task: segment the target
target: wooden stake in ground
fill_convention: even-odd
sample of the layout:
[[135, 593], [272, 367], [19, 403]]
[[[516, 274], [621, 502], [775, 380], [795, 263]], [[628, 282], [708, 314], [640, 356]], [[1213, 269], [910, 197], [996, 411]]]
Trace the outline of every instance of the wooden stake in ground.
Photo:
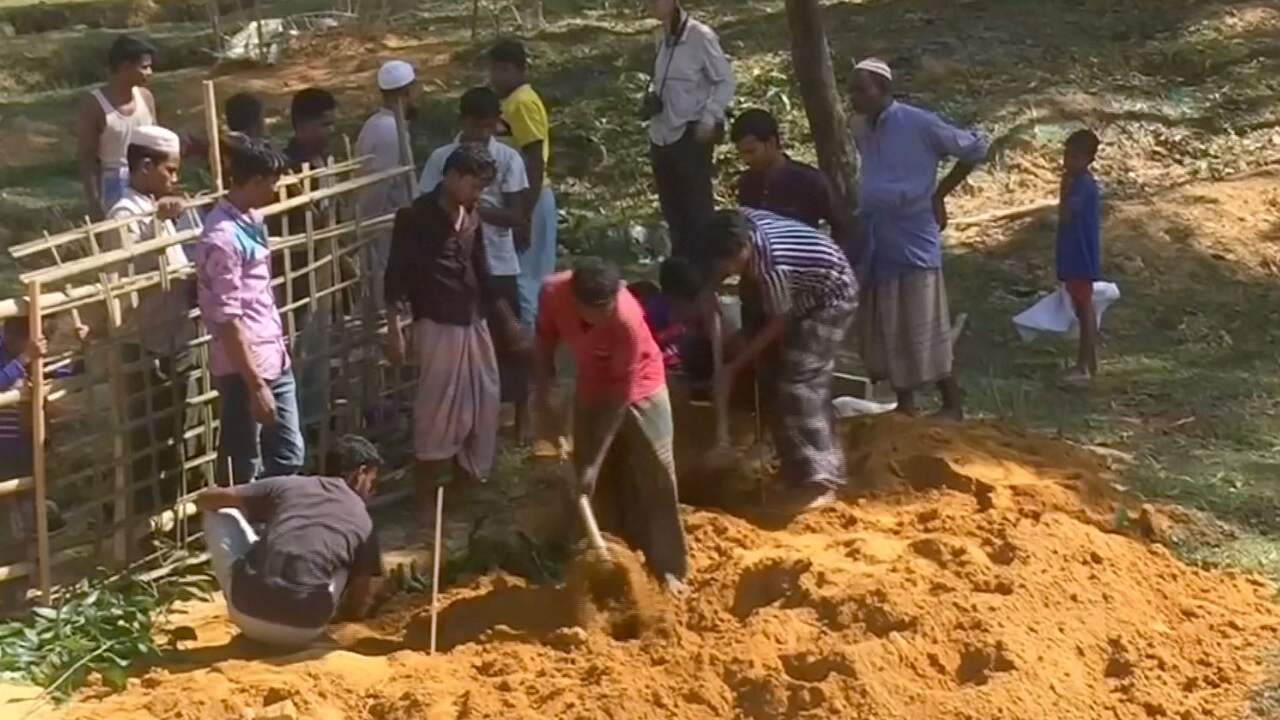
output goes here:
[[[38, 579], [42, 599], [46, 604], [50, 602], [51, 582], [51, 570], [47, 510], [47, 475], [45, 449], [45, 414], [44, 361], [41, 355], [31, 362], [30, 375], [30, 396], [32, 407], [33, 476], [35, 493]], [[29, 334], [31, 342], [37, 342], [43, 335], [40, 294], [42, 289], [40, 281], [36, 280], [28, 284], [29, 312]]]
[[444, 486], [440, 485], [436, 491], [435, 534], [433, 549], [432, 591], [430, 631], [430, 653], [435, 654], [437, 647], [438, 604], [440, 575], [440, 560], [442, 549], [443, 508], [444, 496]]

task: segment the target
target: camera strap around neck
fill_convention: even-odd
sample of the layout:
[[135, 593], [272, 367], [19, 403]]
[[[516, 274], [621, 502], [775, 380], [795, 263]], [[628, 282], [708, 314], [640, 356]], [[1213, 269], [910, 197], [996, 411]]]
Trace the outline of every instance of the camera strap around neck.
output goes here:
[[666, 85], [669, 78], [670, 69], [674, 56], [675, 50], [686, 32], [691, 17], [686, 11], [683, 18], [678, 26], [673, 40], [669, 40], [670, 34], [664, 40], [664, 44], [668, 49], [668, 56], [657, 92], [659, 98], [663, 97]]

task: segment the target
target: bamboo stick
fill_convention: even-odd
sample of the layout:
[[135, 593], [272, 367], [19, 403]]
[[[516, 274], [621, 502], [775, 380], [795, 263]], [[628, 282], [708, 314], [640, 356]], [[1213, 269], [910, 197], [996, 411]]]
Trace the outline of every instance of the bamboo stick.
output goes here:
[[[204, 96], [204, 110], [206, 129], [208, 140], [209, 163], [215, 191], [221, 194], [224, 190], [224, 184], [220, 140], [220, 125], [218, 118], [216, 99], [216, 89], [213, 81], [205, 80], [203, 84]], [[216, 0], [210, 0], [213, 8], [214, 17], [216, 18]], [[221, 53], [221, 39], [220, 34], [218, 38], [219, 50]]]
[[[113, 401], [111, 417], [113, 430], [112, 445], [112, 474], [115, 491], [113, 497], [113, 517], [118, 520], [129, 516], [128, 491], [128, 476], [126, 466], [128, 451], [126, 440], [127, 409], [130, 399], [128, 394], [123, 366], [122, 348], [116, 346], [108, 349], [108, 379]], [[122, 321], [119, 303], [113, 295], [109, 279], [105, 273], [101, 276], [102, 296], [108, 313], [108, 336], [114, 338], [118, 336]], [[128, 561], [128, 541], [126, 532], [120, 531], [113, 536], [111, 553], [113, 560], [122, 564]]]
[[[47, 508], [47, 476], [45, 446], [46, 435], [44, 397], [44, 359], [38, 356], [31, 364], [32, 427], [33, 475], [35, 490], [35, 503], [39, 588], [45, 603], [49, 602], [51, 589], [51, 576]], [[43, 320], [41, 316], [41, 285], [38, 280], [28, 284], [28, 296], [30, 304], [29, 319], [29, 334], [33, 343], [43, 336]]]
[[[19, 276], [24, 282], [38, 278], [47, 283], [56, 282], [115, 263], [125, 262], [134, 257], [162, 250], [171, 245], [196, 239], [200, 234], [200, 230], [189, 230], [164, 238], [135, 243], [132, 250], [120, 249], [104, 252], [95, 257], [78, 259], [59, 267], [48, 268]], [[270, 216], [298, 208], [311, 203], [339, 196], [410, 171], [409, 167], [400, 167], [342, 182], [331, 187], [312, 191], [311, 196], [299, 196], [277, 203], [262, 210], [264, 216]]]
[[[54, 247], [59, 247], [87, 240], [86, 234], [90, 226], [99, 235], [128, 225], [136, 221], [136, 217], [125, 218], [104, 220], [85, 226], [51, 235], [46, 232], [42, 238], [14, 245], [9, 247], [10, 255], [16, 259], [22, 259], [37, 253], [47, 251]], [[322, 167], [305, 176], [300, 173], [282, 175], [276, 186], [286, 188], [301, 184], [305, 177], [322, 175], [328, 173], [330, 169]], [[225, 194], [225, 190], [187, 199], [186, 209], [195, 209], [215, 203]], [[347, 172], [361, 167], [362, 163], [372, 156], [363, 156], [339, 164], [334, 168], [334, 172]], [[100, 249], [91, 248], [93, 255], [100, 254]], [[198, 235], [199, 230], [191, 231], [191, 237]], [[407, 172], [408, 168], [400, 168], [399, 172]]]
[[33, 477], [23, 477], [0, 481], [0, 498], [19, 493], [25, 492], [34, 488], [35, 482]]
[[[394, 110], [395, 125], [399, 147], [401, 165], [415, 170], [416, 165], [414, 160], [404, 106], [404, 97], [402, 93], [396, 100]], [[415, 173], [411, 171], [405, 176], [410, 199], [418, 196], [417, 179]]]

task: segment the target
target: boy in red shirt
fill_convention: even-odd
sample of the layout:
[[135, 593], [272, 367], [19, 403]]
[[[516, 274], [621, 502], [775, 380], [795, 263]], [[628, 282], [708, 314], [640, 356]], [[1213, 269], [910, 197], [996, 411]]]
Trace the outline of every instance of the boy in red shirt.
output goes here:
[[580, 492], [590, 496], [601, 526], [643, 552], [650, 570], [673, 592], [681, 590], [687, 570], [687, 553], [677, 505], [677, 485], [673, 453], [673, 421], [662, 356], [635, 297], [625, 289], [616, 266], [589, 260], [572, 271], [549, 276], [543, 287], [539, 304], [535, 366], [535, 405], [543, 418], [548, 417], [556, 346], [563, 341], [574, 357], [578, 375], [574, 416], [574, 460]]

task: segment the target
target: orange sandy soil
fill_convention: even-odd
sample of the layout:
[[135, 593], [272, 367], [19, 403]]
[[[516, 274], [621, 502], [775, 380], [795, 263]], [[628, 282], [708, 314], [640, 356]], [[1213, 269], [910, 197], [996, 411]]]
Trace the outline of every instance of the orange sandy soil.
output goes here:
[[115, 696], [87, 691], [58, 716], [98, 720], [256, 718], [266, 705], [288, 698], [301, 718], [482, 719], [898, 718], [1241, 718], [1252, 693], [1266, 678], [1265, 656], [1275, 647], [1280, 620], [1271, 585], [1255, 577], [1190, 568], [1155, 541], [1176, 531], [1173, 510], [1145, 513], [1130, 534], [1111, 531], [1117, 502], [1103, 458], [1076, 446], [985, 423], [957, 427], [889, 418], [853, 426], [847, 435], [852, 470], [874, 493], [776, 528], [721, 513], [685, 509], [692, 558], [691, 593], [667, 607], [664, 623], [635, 640], [570, 626], [570, 603], [559, 588], [529, 588], [521, 581], [493, 575], [448, 593], [440, 620], [442, 653], [426, 654], [426, 598], [406, 596], [369, 624], [335, 627], [336, 647], [269, 659], [237, 638], [215, 603], [194, 606], [174, 622], [194, 628], [198, 640], [182, 643], [166, 668], [152, 669]]

